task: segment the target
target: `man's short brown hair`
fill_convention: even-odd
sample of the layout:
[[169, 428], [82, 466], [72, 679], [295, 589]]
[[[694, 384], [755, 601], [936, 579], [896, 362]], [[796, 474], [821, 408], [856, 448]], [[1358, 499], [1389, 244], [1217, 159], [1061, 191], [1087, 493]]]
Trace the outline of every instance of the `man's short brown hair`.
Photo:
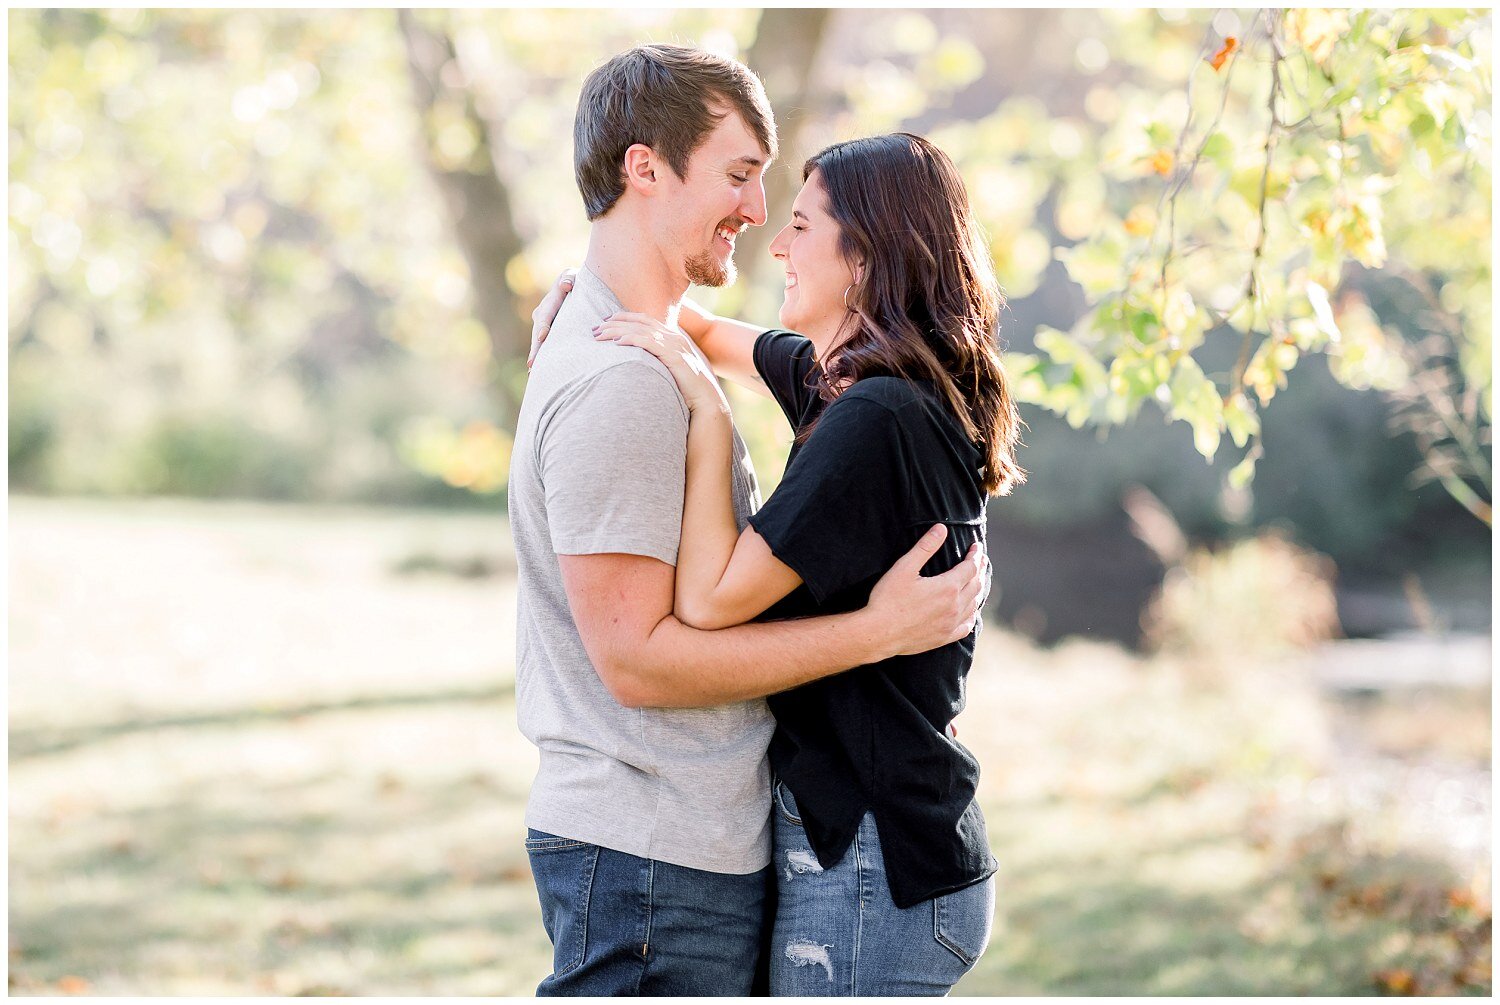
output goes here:
[[649, 43], [621, 53], [594, 70], [584, 82], [575, 120], [575, 173], [589, 220], [596, 220], [611, 209], [624, 191], [623, 156], [633, 143], [644, 144], [663, 157], [679, 179], [684, 178], [690, 156], [724, 116], [711, 106], [727, 106], [740, 116], [770, 159], [777, 153], [774, 119], [760, 79], [742, 63], [690, 47]]

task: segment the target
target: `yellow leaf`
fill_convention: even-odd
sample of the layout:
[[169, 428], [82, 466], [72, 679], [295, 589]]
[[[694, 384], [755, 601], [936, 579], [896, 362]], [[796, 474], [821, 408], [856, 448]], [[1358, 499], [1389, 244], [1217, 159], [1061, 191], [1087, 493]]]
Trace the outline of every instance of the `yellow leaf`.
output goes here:
[[1343, 10], [1317, 9], [1294, 9], [1287, 11], [1284, 22], [1289, 36], [1319, 64], [1326, 63], [1338, 42], [1349, 30], [1350, 24], [1348, 12]]
[[1124, 226], [1126, 232], [1133, 236], [1148, 236], [1154, 231], [1157, 222], [1157, 218], [1154, 208], [1148, 205], [1143, 204], [1133, 207], [1124, 219]]

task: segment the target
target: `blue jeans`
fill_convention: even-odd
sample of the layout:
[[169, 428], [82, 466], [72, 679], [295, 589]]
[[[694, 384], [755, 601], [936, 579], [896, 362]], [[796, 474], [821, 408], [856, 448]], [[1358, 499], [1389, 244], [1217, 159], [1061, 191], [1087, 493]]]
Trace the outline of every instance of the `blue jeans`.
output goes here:
[[749, 996], [764, 942], [769, 869], [743, 876], [712, 873], [655, 861], [529, 829], [526, 845], [541, 904], [544, 925], [554, 949], [553, 972], [538, 985], [537, 996], [709, 996]]
[[809, 844], [791, 792], [779, 781], [773, 789], [774, 845], [772, 867], [776, 869], [777, 908], [770, 948], [770, 980], [772, 996], [943, 996], [974, 965], [989, 941], [995, 898], [995, 878], [900, 910], [891, 899], [874, 818], [867, 812], [848, 851], [838, 864], [823, 870]]

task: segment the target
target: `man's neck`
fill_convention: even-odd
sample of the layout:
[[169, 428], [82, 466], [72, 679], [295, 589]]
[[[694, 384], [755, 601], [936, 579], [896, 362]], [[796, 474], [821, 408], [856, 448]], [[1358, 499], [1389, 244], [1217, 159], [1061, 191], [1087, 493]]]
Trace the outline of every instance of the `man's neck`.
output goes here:
[[613, 220], [606, 218], [593, 223], [584, 266], [608, 286], [626, 310], [644, 314], [668, 324], [674, 324], [688, 285], [686, 280], [675, 275], [657, 247], [646, 237], [644, 229], [623, 218]]

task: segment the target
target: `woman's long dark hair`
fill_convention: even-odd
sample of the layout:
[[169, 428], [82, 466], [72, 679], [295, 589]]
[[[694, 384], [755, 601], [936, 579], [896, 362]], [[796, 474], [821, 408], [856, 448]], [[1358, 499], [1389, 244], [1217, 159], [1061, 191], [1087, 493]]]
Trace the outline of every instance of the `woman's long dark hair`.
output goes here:
[[847, 263], [863, 262], [863, 274], [846, 295], [848, 336], [827, 355], [818, 378], [818, 394], [828, 400], [862, 376], [881, 374], [932, 381], [961, 427], [984, 455], [983, 486], [985, 493], [1003, 495], [1026, 479], [1014, 456], [1021, 423], [1001, 364], [998, 340], [999, 313], [1004, 303], [961, 177], [950, 159], [927, 139], [908, 133], [895, 133], [834, 144], [806, 161], [803, 182], [817, 170], [827, 198], [829, 212], [840, 228], [840, 252]]

